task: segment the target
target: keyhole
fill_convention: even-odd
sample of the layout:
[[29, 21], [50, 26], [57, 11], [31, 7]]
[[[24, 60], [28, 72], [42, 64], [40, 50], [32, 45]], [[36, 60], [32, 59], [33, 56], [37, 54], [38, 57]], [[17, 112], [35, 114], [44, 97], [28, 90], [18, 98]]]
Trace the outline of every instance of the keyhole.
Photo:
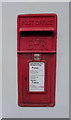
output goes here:
[[25, 77], [25, 80], [27, 80], [27, 77]]

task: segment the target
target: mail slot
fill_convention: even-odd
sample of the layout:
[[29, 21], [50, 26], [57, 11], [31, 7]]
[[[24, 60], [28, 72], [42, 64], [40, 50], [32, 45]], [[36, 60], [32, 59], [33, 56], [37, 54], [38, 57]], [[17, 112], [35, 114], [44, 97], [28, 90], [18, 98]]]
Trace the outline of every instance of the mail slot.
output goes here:
[[56, 52], [57, 26], [57, 15], [55, 14], [25, 14], [23, 15], [18, 15], [17, 20], [17, 53], [18, 73], [18, 105], [22, 107], [53, 107], [55, 104], [55, 96], [56, 70]]

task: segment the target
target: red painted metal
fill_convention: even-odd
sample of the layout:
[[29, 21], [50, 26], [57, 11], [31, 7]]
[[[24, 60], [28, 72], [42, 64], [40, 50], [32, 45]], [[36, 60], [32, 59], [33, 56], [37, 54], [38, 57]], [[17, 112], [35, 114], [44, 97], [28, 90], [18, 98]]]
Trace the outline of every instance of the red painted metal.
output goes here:
[[[53, 107], [55, 104], [55, 93], [56, 75], [56, 51], [57, 27], [57, 15], [55, 14], [26, 14], [24, 15], [18, 15], [17, 22], [17, 48], [18, 66], [18, 105], [24, 107]], [[29, 92], [28, 88], [29, 86], [29, 67], [28, 65], [30, 61], [35, 62], [39, 61], [42, 62], [42, 60], [45, 64], [45, 85], [45, 91], [43, 92]], [[33, 54], [38, 53], [39, 53], [41, 57], [40, 60], [33, 60]]]

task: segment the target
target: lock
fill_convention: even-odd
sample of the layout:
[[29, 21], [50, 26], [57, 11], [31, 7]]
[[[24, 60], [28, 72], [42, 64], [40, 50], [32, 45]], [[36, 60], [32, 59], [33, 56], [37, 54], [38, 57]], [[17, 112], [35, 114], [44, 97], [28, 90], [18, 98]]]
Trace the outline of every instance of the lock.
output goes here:
[[55, 99], [56, 73], [56, 52], [57, 34], [57, 15], [55, 14], [25, 14], [23, 15], [18, 15], [17, 20], [17, 54], [18, 62], [17, 60], [18, 66], [18, 105], [22, 107], [53, 107], [55, 104]]

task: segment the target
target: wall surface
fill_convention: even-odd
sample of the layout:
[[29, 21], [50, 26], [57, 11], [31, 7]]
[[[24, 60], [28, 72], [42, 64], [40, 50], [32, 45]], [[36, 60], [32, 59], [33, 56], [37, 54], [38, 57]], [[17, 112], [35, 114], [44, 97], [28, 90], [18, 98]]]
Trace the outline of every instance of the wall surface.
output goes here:
[[[3, 93], [2, 100], [2, 117], [5, 118], [42, 118], [68, 118], [69, 116], [69, 3], [31, 3], [22, 3], [18, 2], [20, 3], [3, 3], [2, 8], [2, 32], [3, 42], [2, 40], [3, 58], [3, 74], [2, 89]], [[18, 98], [17, 91], [17, 52], [16, 54], [17, 48], [17, 39], [16, 34], [17, 26], [16, 22], [18, 13], [19, 14], [30, 13], [51, 13], [56, 13], [58, 17], [58, 28], [57, 47], [57, 62], [56, 81], [56, 103], [55, 107], [51, 108], [43, 107], [19, 107], [17, 103], [17, 96]]]

